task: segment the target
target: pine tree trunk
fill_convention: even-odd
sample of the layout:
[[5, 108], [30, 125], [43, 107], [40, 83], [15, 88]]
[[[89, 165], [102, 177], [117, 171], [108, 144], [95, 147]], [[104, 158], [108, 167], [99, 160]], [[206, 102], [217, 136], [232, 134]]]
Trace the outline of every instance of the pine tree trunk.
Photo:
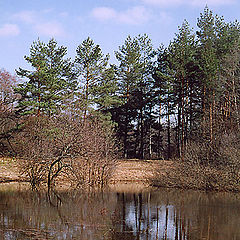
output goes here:
[[179, 158], [181, 153], [180, 138], [180, 131], [181, 115], [181, 111], [179, 103], [178, 105], [177, 119], [176, 134], [176, 138], [177, 150], [177, 154]]
[[160, 102], [159, 109], [159, 116], [158, 131], [158, 140], [157, 147], [158, 145], [157, 150], [157, 155], [159, 160], [160, 158], [160, 144], [161, 130], [161, 104]]
[[129, 86], [127, 86], [127, 92], [126, 97], [127, 95], [127, 101], [125, 107], [125, 122], [124, 137], [124, 156], [127, 160], [128, 156], [128, 130], [129, 118], [128, 114], [129, 108]]
[[87, 114], [88, 103], [89, 91], [89, 79], [90, 81], [89, 74], [89, 69], [87, 66], [87, 70], [86, 83], [85, 99], [85, 100], [84, 116], [83, 117], [84, 123], [86, 122]]
[[143, 147], [144, 143], [144, 130], [143, 115], [143, 109], [141, 106], [140, 115], [140, 144], [139, 157], [140, 159], [144, 159], [143, 153], [144, 145]]
[[167, 104], [168, 109], [167, 120], [167, 158], [170, 159], [171, 157], [171, 142], [170, 127], [171, 127], [170, 124], [170, 116], [169, 101]]
[[213, 106], [212, 108], [213, 103], [210, 103], [209, 115], [210, 125], [210, 141], [212, 144], [213, 136], [213, 108], [212, 110]]
[[[38, 104], [37, 117], [41, 116], [40, 115], [40, 114], [41, 108], [40, 110], [41, 96], [39, 92], [38, 94]], [[40, 89], [40, 84], [38, 80], [38, 89]]]

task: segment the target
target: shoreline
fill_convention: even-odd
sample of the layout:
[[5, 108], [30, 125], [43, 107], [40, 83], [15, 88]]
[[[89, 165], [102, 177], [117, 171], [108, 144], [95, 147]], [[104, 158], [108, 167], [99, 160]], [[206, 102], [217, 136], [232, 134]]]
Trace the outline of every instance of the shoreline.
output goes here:
[[[153, 180], [156, 169], [160, 169], [163, 175], [165, 175], [168, 169], [172, 167], [173, 163], [172, 161], [160, 160], [140, 160], [134, 159], [126, 160], [118, 160], [115, 168], [112, 175], [109, 180], [109, 184], [124, 183], [149, 183]], [[20, 175], [17, 164], [16, 160], [6, 159], [0, 159], [0, 183], [15, 182], [29, 182], [26, 178]]]
[[[122, 160], [118, 160], [115, 168], [112, 175], [109, 180], [107, 188], [116, 191], [124, 191], [131, 192], [138, 191], [136, 192], [152, 189], [156, 189], [156, 187], [152, 187], [151, 184], [155, 171], [160, 165], [163, 172], [171, 165], [171, 162], [162, 160], [142, 160], [134, 159], [126, 160]], [[0, 159], [0, 186], [7, 185], [13, 185], [15, 184], [18, 188], [20, 184], [27, 185], [30, 183], [25, 177], [20, 176], [16, 161], [11, 159]], [[61, 190], [69, 190], [70, 188], [67, 183], [60, 183], [57, 189]]]
[[[199, 169], [189, 168], [187, 169], [195, 176], [189, 175], [184, 172], [184, 168], [178, 162], [163, 160], [154, 160], [122, 159], [117, 161], [117, 163], [112, 175], [109, 180], [106, 189], [119, 192], [137, 192], [153, 190], [160, 188], [191, 190], [210, 192], [229, 192], [240, 193], [239, 186], [232, 186], [228, 183], [221, 186], [221, 181], [214, 186], [208, 178], [215, 175], [205, 175], [210, 170], [202, 168], [199, 173]], [[11, 159], [0, 159], [0, 186], [7, 185], [16, 185], [18, 189], [20, 185], [28, 186], [30, 187], [29, 181], [19, 173], [16, 161]], [[70, 191], [74, 189], [69, 182], [60, 179], [56, 187], [57, 191]], [[213, 172], [217, 177], [222, 172]], [[202, 176], [203, 183], [199, 182]]]

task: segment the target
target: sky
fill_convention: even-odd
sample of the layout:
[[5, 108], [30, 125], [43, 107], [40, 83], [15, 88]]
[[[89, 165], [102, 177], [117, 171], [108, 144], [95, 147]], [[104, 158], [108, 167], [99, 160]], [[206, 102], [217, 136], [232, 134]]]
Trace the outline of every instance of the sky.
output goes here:
[[47, 43], [51, 38], [55, 38], [59, 44], [68, 47], [68, 57], [74, 59], [77, 46], [88, 37], [92, 38], [96, 44], [99, 44], [105, 54], [109, 53], [111, 57], [110, 62], [117, 63], [113, 53], [121, 46], [128, 35], [135, 36], [146, 33], [152, 40], [154, 48], [158, 48], [161, 44], [168, 45], [178, 31], [178, 28], [186, 18], [192, 28], [196, 29], [197, 20], [206, 5], [216, 14], [224, 17], [227, 22], [236, 20], [240, 20], [240, 0], [0, 0], [0, 68], [3, 68], [13, 74], [20, 67], [26, 69], [31, 69], [31, 66], [24, 60], [24, 56], [29, 54], [29, 50], [32, 43], [38, 39]]

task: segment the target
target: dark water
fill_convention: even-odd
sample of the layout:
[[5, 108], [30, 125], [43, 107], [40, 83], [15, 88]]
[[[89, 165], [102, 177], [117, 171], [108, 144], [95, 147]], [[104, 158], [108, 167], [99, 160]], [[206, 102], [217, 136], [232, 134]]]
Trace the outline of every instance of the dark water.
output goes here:
[[102, 239], [111, 240], [135, 240], [139, 239], [150, 240], [160, 239], [183, 240], [188, 239], [221, 240], [235, 240], [240, 239], [240, 195], [217, 193], [205, 193], [189, 191], [169, 190], [163, 189], [158, 191], [130, 194], [128, 193], [116, 193], [112, 192], [87, 195], [79, 193], [62, 193], [57, 196], [52, 196], [52, 204], [50, 204], [45, 194], [38, 194], [27, 191], [0, 189], [0, 240], [24, 239], [65, 239], [98, 240]]

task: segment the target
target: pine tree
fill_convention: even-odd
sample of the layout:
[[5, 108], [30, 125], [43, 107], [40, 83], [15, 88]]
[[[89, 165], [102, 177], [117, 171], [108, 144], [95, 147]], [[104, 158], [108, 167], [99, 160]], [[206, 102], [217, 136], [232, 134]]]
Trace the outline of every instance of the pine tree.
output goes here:
[[36, 115], [38, 116], [42, 114], [52, 115], [64, 109], [64, 103], [72, 97], [76, 88], [76, 77], [72, 70], [73, 66], [70, 60], [65, 58], [67, 52], [67, 48], [63, 46], [58, 46], [57, 42], [53, 39], [52, 39], [46, 44], [40, 40], [33, 42], [30, 48], [30, 55], [24, 57], [34, 70], [25, 70], [21, 68], [16, 71], [18, 76], [26, 80], [24, 83], [20, 84], [15, 88], [15, 92], [21, 94], [21, 98], [18, 102], [17, 108], [20, 113], [24, 115]]
[[208, 126], [209, 131], [205, 131], [205, 126], [203, 128], [204, 134], [211, 142], [213, 138], [213, 113], [215, 106], [216, 88], [218, 85], [217, 79], [218, 81], [217, 75], [219, 67], [219, 62], [217, 56], [217, 47], [215, 46], [216, 40], [216, 33], [215, 18], [213, 15], [212, 11], [210, 11], [208, 7], [205, 7], [204, 12], [200, 14], [200, 18], [198, 18], [197, 27], [198, 25], [199, 30], [197, 34], [199, 41], [199, 65], [201, 70], [202, 76], [202, 92], [201, 97], [202, 101], [202, 105], [203, 125], [209, 125]]
[[159, 131], [158, 124], [156, 124], [156, 116], [155, 112], [156, 96], [154, 85], [154, 80], [152, 76], [152, 72], [154, 63], [153, 60], [155, 56], [155, 52], [153, 48], [151, 39], [145, 34], [144, 35], [140, 35], [136, 38], [138, 41], [140, 48], [140, 52], [141, 56], [140, 60], [141, 66], [141, 76], [137, 84], [140, 100], [138, 106], [137, 105], [138, 113], [137, 119], [139, 126], [140, 130], [138, 134], [139, 136], [139, 150], [138, 157], [143, 159], [147, 157], [151, 159], [153, 155], [153, 148], [154, 144], [152, 139], [155, 138]]
[[115, 52], [116, 57], [119, 62], [119, 66], [117, 67], [120, 90], [120, 96], [122, 97], [123, 103], [122, 108], [117, 110], [124, 115], [120, 118], [119, 125], [122, 133], [121, 135], [124, 145], [124, 155], [126, 158], [131, 156], [133, 157], [144, 158], [144, 152], [151, 156], [151, 143], [152, 139], [151, 130], [153, 110], [153, 84], [151, 70], [153, 54], [153, 50], [151, 41], [147, 35], [140, 35], [133, 38], [128, 36], [123, 45], [119, 47], [119, 51]]
[[194, 92], [192, 81], [194, 80], [191, 76], [191, 71], [189, 71], [189, 67], [194, 60], [196, 47], [195, 36], [192, 31], [187, 21], [185, 20], [182, 25], [179, 29], [179, 32], [169, 46], [169, 50], [171, 62], [171, 68], [173, 72], [173, 86], [175, 94], [175, 108], [177, 111], [176, 141], [177, 143], [179, 155], [183, 161], [184, 157], [185, 146], [188, 136], [190, 130], [189, 128], [190, 124], [190, 119], [192, 120], [189, 113], [192, 111], [192, 96], [196, 91]]
[[77, 70], [79, 83], [79, 97], [77, 101], [83, 111], [83, 118], [86, 119], [88, 113], [95, 110], [95, 103], [99, 108], [103, 109], [114, 103], [114, 99], [110, 97], [114, 95], [115, 87], [114, 71], [111, 69], [107, 69], [109, 59], [109, 55], [104, 56], [100, 47], [100, 46], [95, 44], [93, 40], [88, 37], [86, 40], [85, 40], [78, 46], [76, 51], [77, 53], [75, 60], [75, 65]]
[[93, 100], [96, 105], [96, 110], [99, 111], [107, 113], [110, 109], [120, 105], [121, 101], [118, 95], [117, 94], [119, 89], [116, 74], [116, 70], [115, 72], [114, 66], [110, 66], [110, 67], [105, 69], [101, 76], [101, 77], [95, 86], [93, 90], [94, 98]]
[[119, 51], [116, 51], [115, 54], [116, 57], [119, 62], [119, 66], [117, 68], [117, 75], [119, 83], [119, 93], [122, 100], [123, 104], [120, 108], [116, 109], [117, 113], [112, 116], [118, 116], [118, 119], [113, 119], [117, 121], [119, 129], [119, 136], [123, 142], [123, 153], [125, 158], [130, 157], [130, 153], [134, 147], [133, 148], [130, 139], [130, 134], [133, 135], [133, 120], [136, 116], [136, 109], [134, 105], [134, 99], [133, 94], [136, 90], [136, 85], [141, 75], [140, 70], [140, 48], [137, 40], [129, 36], [128, 36], [123, 45], [119, 47]]
[[[156, 93], [158, 101], [156, 106], [159, 110], [158, 116], [159, 120], [158, 119], [159, 125], [159, 130], [161, 130], [161, 124], [166, 125], [167, 136], [166, 145], [166, 149], [164, 149], [163, 135], [161, 138], [161, 132], [159, 131], [158, 136], [158, 141], [162, 140], [163, 141], [158, 143], [158, 157], [159, 156], [169, 159], [172, 155], [172, 146], [171, 127], [171, 123], [170, 119], [174, 118], [173, 117], [174, 111], [174, 98], [175, 100], [173, 89], [174, 74], [170, 67], [171, 65], [171, 56], [168, 48], [165, 48], [162, 44], [157, 51], [157, 59], [153, 74], [154, 82], [154, 88], [156, 89]], [[162, 151], [160, 153], [160, 147]]]
[[240, 87], [239, 76], [239, 68], [240, 46], [239, 42], [240, 32], [240, 26], [237, 21], [228, 23], [225, 23], [223, 18], [219, 19], [221, 20], [216, 19], [216, 29], [218, 37], [216, 43], [217, 48], [217, 52], [220, 64], [219, 77], [220, 81], [217, 90], [217, 106], [218, 115], [221, 115], [222, 119], [224, 122], [225, 128], [227, 126], [233, 129], [235, 125], [239, 127], [239, 91]]

